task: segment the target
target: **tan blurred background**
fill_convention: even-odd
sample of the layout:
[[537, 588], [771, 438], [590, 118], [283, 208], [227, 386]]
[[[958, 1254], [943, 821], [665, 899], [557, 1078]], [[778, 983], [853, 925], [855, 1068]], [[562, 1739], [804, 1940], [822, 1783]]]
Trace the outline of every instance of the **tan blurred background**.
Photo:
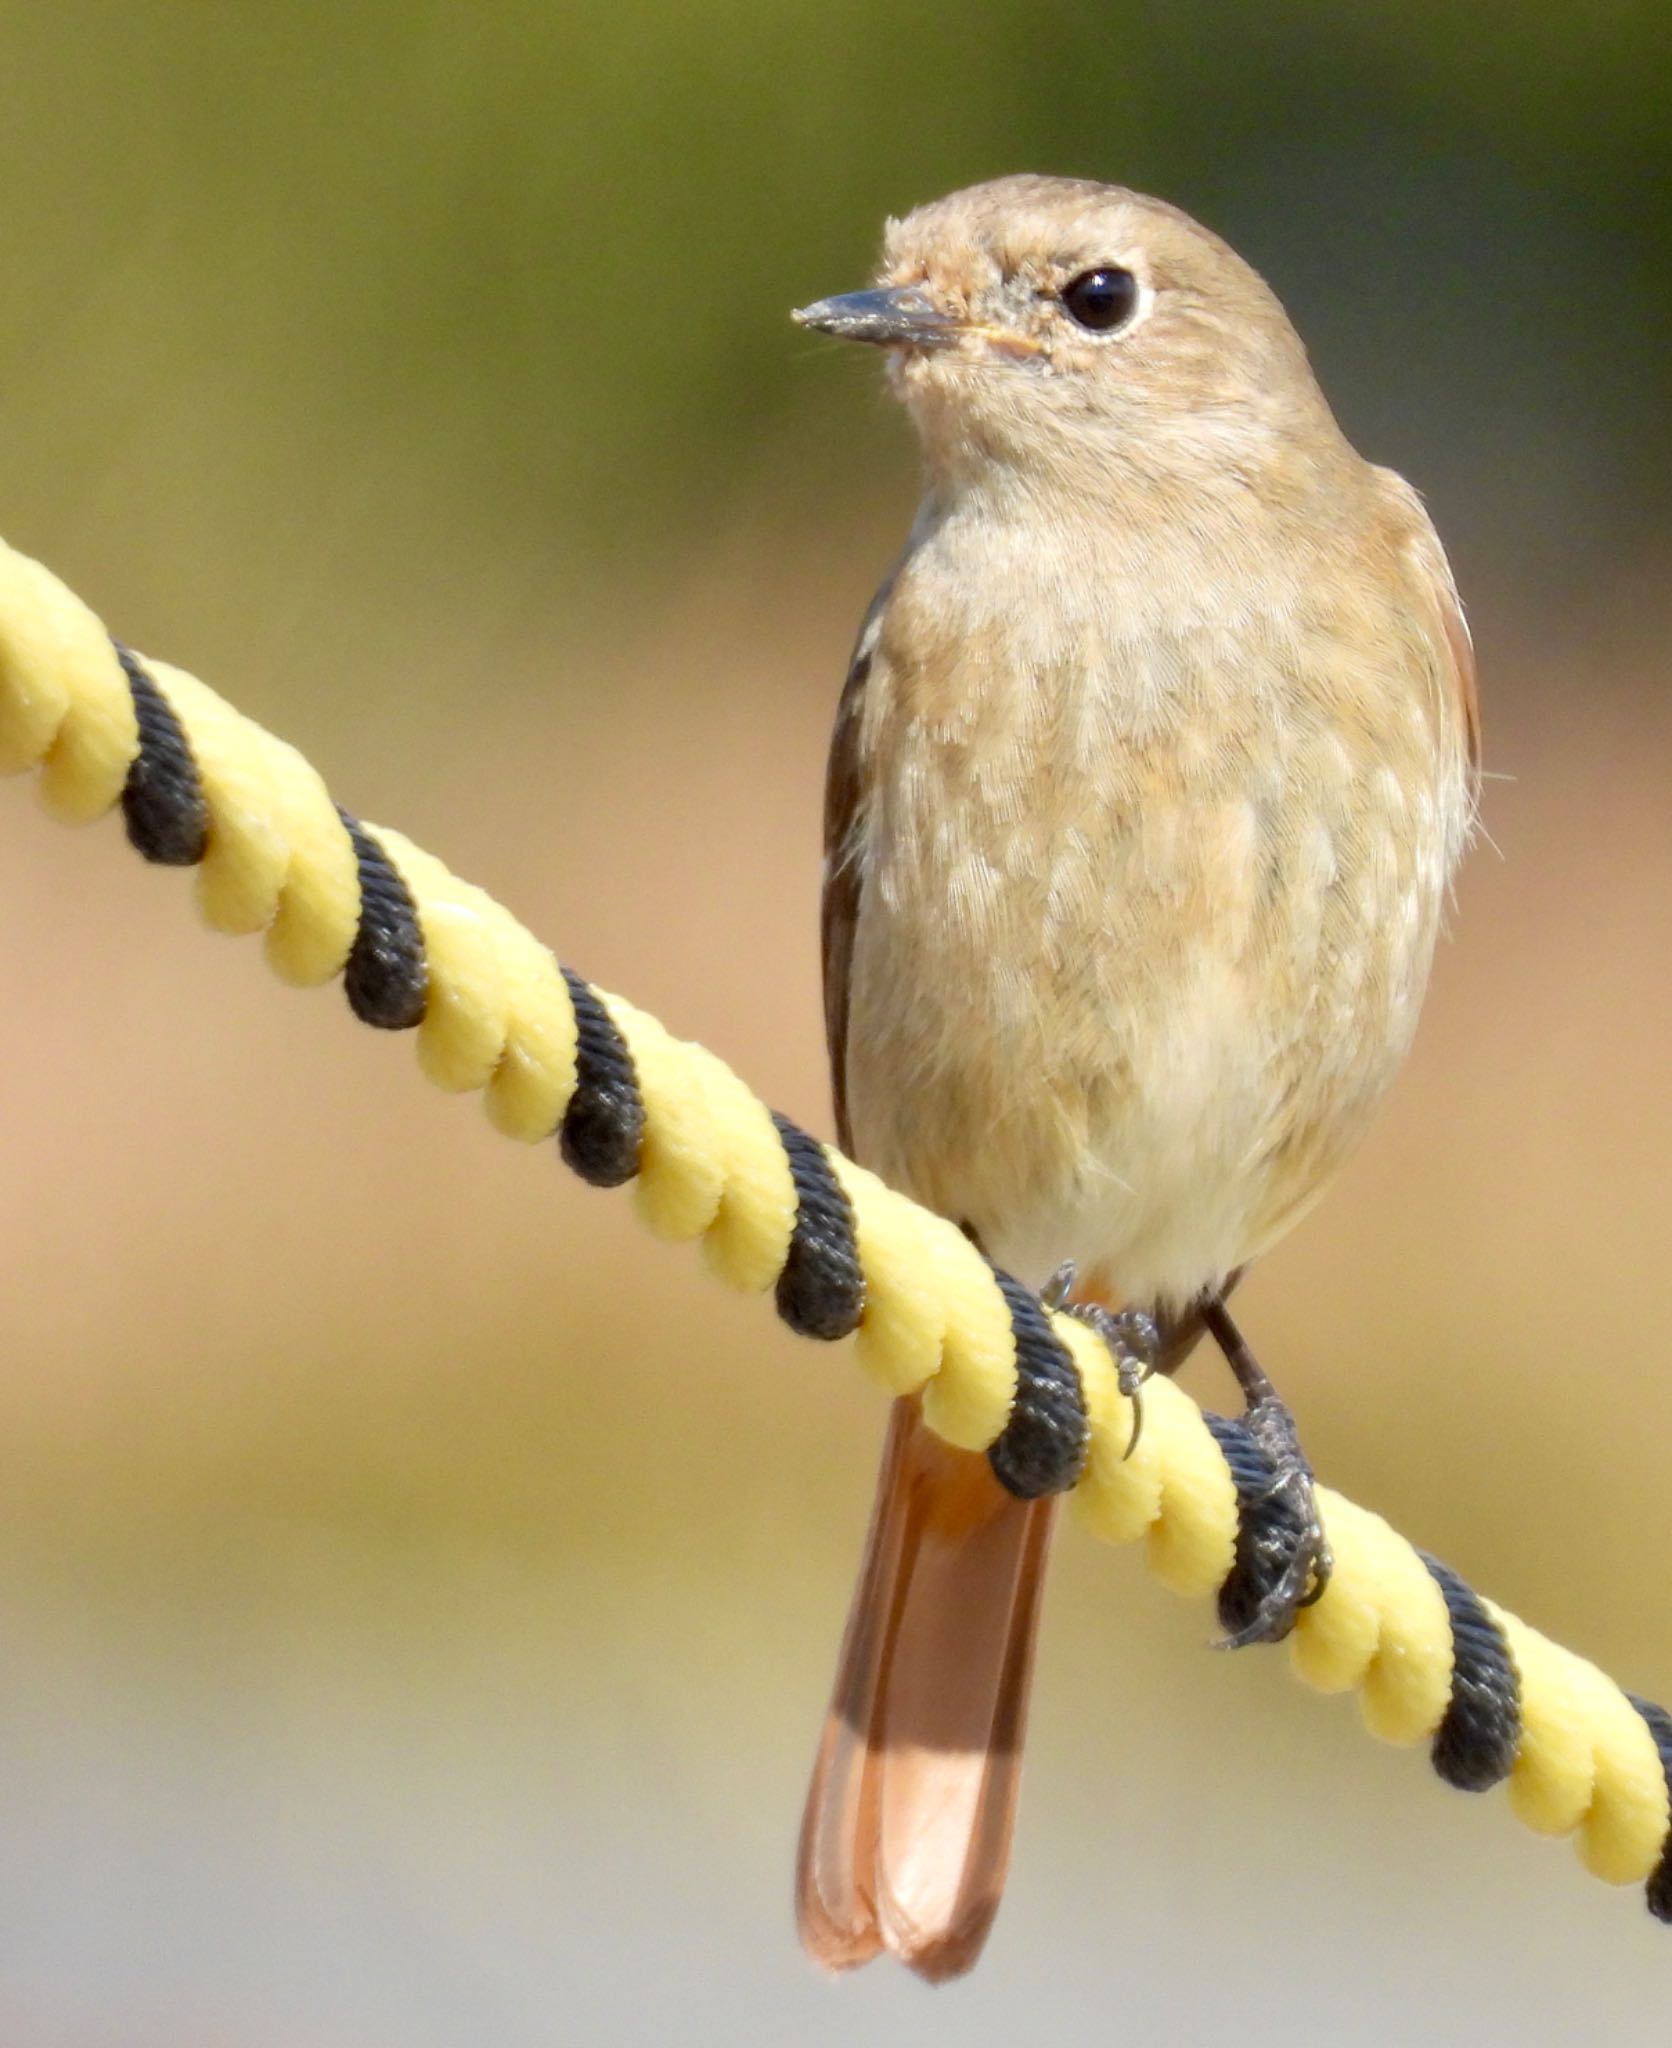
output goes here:
[[[1359, 444], [1420, 482], [1452, 547], [1480, 641], [1494, 784], [1411, 1072], [1340, 1190], [1247, 1287], [1247, 1322], [1298, 1404], [1323, 1473], [1626, 1683], [1670, 1701], [1672, 974], [1672, 150], [1664, 5], [1387, 6], [622, 0], [603, 6], [59, 7], [19, 0], [0, 16], [0, 532], [51, 564], [133, 645], [192, 667], [313, 756], [345, 803], [410, 833], [503, 897], [572, 962], [728, 1056], [774, 1103], [827, 1130], [814, 935], [822, 746], [851, 632], [912, 506], [912, 453], [869, 364], [793, 333], [788, 306], [862, 280], [883, 213], [1001, 170], [1066, 169], [1161, 189], [1226, 231], [1284, 293]], [[1664, 2040], [1672, 1935], [1484, 1800], [1466, 1801], [1287, 1679], [1282, 1655], [1209, 1656], [1210, 1619], [1072, 1531], [1058, 1553], [1013, 1891], [978, 1974], [935, 1996], [885, 1968], [833, 1986], [802, 1964], [787, 1911], [792, 1833], [864, 1517], [883, 1409], [846, 1354], [801, 1345], [599, 1196], [417, 1081], [411, 1054], [197, 928], [185, 878], [143, 869], [112, 824], [67, 834], [17, 785], [0, 797], [0, 1243], [0, 2040], [9, 2048], [413, 2048], [566, 2042], [1475, 2041]], [[1231, 1397], [1204, 1359], [1189, 1381], [1212, 1404]]]

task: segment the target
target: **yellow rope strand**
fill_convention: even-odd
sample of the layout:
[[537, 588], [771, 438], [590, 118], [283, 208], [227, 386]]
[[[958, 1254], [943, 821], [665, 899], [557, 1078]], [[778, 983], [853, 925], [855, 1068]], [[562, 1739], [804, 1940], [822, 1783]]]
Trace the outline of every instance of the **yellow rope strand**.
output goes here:
[[[361, 925], [363, 880], [349, 832], [311, 764], [188, 675], [161, 663], [139, 665], [177, 724], [195, 768], [205, 829], [198, 850], [151, 857], [198, 860], [198, 903], [216, 931], [263, 935], [268, 960], [281, 980], [311, 986], [345, 972]], [[416, 1041], [422, 1070], [443, 1089], [481, 1091], [495, 1127], [527, 1143], [552, 1136], [577, 1092], [577, 1010], [557, 961], [506, 910], [397, 833], [366, 828], [411, 898], [427, 977]], [[710, 1266], [733, 1287], [765, 1294], [785, 1272], [798, 1202], [784, 1143], [767, 1109], [721, 1061], [616, 996], [598, 995], [631, 1060], [643, 1114], [633, 1198], [642, 1219], [662, 1238], [699, 1241]], [[892, 1394], [921, 1391], [927, 1422], [950, 1444], [988, 1448], [1005, 1428], [1017, 1387], [1017, 1341], [992, 1269], [962, 1234], [826, 1146], [822, 1154], [850, 1206], [864, 1298], [854, 1346], [862, 1366]], [[1611, 1883], [1650, 1882], [1650, 1905], [1667, 1918], [1671, 1724], [1589, 1664], [1487, 1602], [1474, 1611], [1496, 1629], [1519, 1684], [1519, 1730], [1507, 1783], [1514, 1812], [1535, 1831], [1576, 1834], [1585, 1867]], [[37, 769], [47, 810], [67, 823], [94, 820], [128, 797], [142, 742], [138, 687], [99, 620], [46, 569], [0, 545], [0, 773]], [[1233, 1569], [1240, 1526], [1238, 1484], [1201, 1410], [1168, 1379], [1150, 1382], [1140, 1444], [1126, 1457], [1133, 1419], [1105, 1344], [1071, 1316], [1051, 1315], [1050, 1328], [1079, 1371], [1090, 1429], [1089, 1454], [1073, 1499], [1083, 1522], [1108, 1542], [1144, 1540], [1152, 1569], [1178, 1593], [1210, 1595]], [[1365, 1725], [1381, 1740], [1408, 1745], [1435, 1735], [1453, 1703], [1462, 1652], [1446, 1594], [1430, 1565], [1377, 1515], [1319, 1489], [1335, 1567], [1323, 1597], [1301, 1613], [1289, 1645], [1298, 1675], [1324, 1693], [1358, 1688]]]

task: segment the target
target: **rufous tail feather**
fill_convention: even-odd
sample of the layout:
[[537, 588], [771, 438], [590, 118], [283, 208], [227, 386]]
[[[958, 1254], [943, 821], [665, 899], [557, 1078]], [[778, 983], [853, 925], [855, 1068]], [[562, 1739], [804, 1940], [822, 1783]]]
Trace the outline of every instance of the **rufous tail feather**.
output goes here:
[[832, 1971], [854, 1967], [885, 1949], [932, 1982], [958, 1975], [975, 1963], [997, 1910], [1009, 1861], [1042, 1583], [1055, 1503], [1018, 1501], [998, 1484], [985, 1457], [946, 1447], [923, 1423], [915, 1397], [895, 1403], [869, 1535], [803, 1819], [797, 1870], [797, 1915], [802, 1942], [815, 1960]]

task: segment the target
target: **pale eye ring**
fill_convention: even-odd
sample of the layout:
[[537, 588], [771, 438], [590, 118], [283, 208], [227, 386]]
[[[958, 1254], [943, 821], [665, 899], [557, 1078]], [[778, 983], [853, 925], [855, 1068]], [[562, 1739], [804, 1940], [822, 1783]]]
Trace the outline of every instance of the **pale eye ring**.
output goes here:
[[1116, 265], [1102, 265], [1078, 275], [1063, 287], [1059, 296], [1064, 309], [1076, 324], [1092, 333], [1114, 333], [1129, 323], [1139, 306], [1141, 294], [1138, 281], [1131, 271]]

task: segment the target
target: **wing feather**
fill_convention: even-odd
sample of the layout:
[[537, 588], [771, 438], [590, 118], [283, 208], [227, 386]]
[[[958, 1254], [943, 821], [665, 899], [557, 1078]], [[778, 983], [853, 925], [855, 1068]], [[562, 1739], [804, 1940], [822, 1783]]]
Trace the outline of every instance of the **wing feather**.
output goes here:
[[1403, 549], [1421, 587], [1436, 610], [1466, 750], [1471, 781], [1478, 785], [1482, 759], [1482, 727], [1476, 664], [1472, 638], [1446, 555], [1417, 491], [1394, 471], [1379, 468], [1375, 473], [1384, 491], [1384, 502], [1393, 513]]
[[846, 1060], [853, 953], [861, 900], [865, 783], [862, 738], [866, 692], [889, 585], [875, 597], [864, 621], [839, 702], [827, 766], [824, 815], [824, 875], [821, 908], [821, 936], [825, 1017], [838, 1141], [844, 1151], [853, 1151], [846, 1095]]

